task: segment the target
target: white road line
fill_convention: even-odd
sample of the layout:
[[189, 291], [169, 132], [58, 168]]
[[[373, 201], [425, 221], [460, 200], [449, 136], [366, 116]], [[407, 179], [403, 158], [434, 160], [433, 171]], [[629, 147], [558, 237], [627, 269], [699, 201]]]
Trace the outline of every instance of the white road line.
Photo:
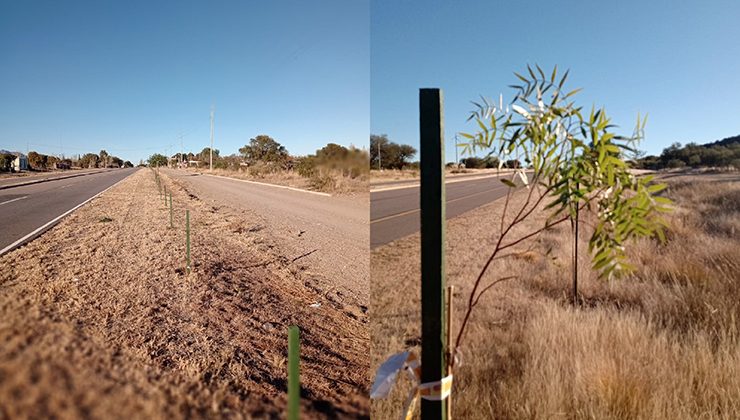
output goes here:
[[[504, 173], [500, 174], [485, 175], [473, 177], [464, 177], [460, 179], [454, 179], [446, 180], [444, 184], [450, 184], [469, 181], [472, 181], [489, 178], [495, 178], [509, 174]], [[373, 188], [371, 185], [370, 191], [371, 193], [387, 191], [402, 189], [413, 188], [417, 188], [421, 185], [417, 182], [413, 184], [402, 185], [398, 186], [383, 187], [379, 187]]]
[[0, 256], [12, 250], [16, 247], [22, 244], [29, 238], [31, 238], [38, 234], [64, 217], [68, 215], [85, 204], [104, 193], [126, 179], [132, 174], [136, 172], [136, 170], [130, 174], [107, 188], [84, 201], [66, 212], [43, 225], [27, 235], [23, 237], [6, 247], [0, 250]]
[[2, 205], [13, 202], [27, 198], [29, 196], [24, 196], [22, 197], [21, 197], [13, 199], [0, 203], [0, 205]]
[[[395, 218], [404, 216], [410, 214], [420, 212], [419, 208], [414, 209], [386, 216], [370, 221], [371, 224], [381, 222]], [[446, 205], [452, 203], [466, 199], [484, 194], [489, 193], [496, 191], [500, 189], [500, 186], [495, 188], [481, 191], [446, 201]], [[483, 205], [488, 204], [487, 202]], [[498, 198], [503, 198], [502, 196]], [[493, 200], [495, 201], [499, 199]]]
[[241, 179], [235, 178], [216, 175], [206, 174], [202, 175], [227, 179], [237, 181], [256, 184], [266, 186], [285, 189], [306, 193], [309, 193], [324, 196], [331, 197], [331, 194], [322, 192], [313, 191], [286, 186], [274, 184], [260, 182]]

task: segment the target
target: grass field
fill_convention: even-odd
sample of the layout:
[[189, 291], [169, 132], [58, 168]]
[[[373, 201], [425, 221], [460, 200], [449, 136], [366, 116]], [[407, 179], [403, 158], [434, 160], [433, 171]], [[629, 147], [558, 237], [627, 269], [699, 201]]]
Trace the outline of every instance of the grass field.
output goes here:
[[[669, 217], [668, 241], [664, 246], [652, 240], [639, 241], [628, 251], [637, 268], [633, 275], [610, 281], [598, 280], [589, 267], [589, 256], [584, 250], [579, 259], [579, 279], [583, 305], [574, 309], [568, 301], [571, 288], [571, 231], [568, 223], [547, 231], [518, 255], [497, 262], [488, 280], [511, 274], [518, 278], [500, 284], [480, 301], [460, 349], [462, 363], [455, 373], [453, 414], [457, 418], [548, 419], [552, 418], [601, 419], [740, 419], [740, 216], [740, 175], [691, 175], [666, 177], [669, 187], [665, 194], [676, 202], [675, 210]], [[416, 235], [374, 250], [371, 259], [371, 309], [372, 370], [388, 355], [407, 348], [417, 349], [420, 341], [419, 310], [419, 239]], [[504, 205], [498, 201], [448, 222], [447, 264], [448, 284], [456, 285], [454, 323], [459, 326], [469, 291], [499, 230], [496, 221]], [[410, 385], [404, 380], [391, 399], [373, 402], [372, 415], [376, 418], [398, 418]], [[583, 218], [579, 249], [587, 250], [589, 217]], [[541, 212], [521, 232], [543, 223], [546, 214]], [[509, 207], [514, 209], [523, 196], [517, 195]], [[543, 255], [548, 247], [554, 249], [549, 258]]]

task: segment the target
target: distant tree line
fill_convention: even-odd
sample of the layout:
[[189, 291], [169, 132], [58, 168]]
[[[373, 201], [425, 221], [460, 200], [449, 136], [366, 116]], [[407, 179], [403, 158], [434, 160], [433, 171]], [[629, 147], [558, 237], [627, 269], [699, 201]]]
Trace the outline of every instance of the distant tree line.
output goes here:
[[[460, 160], [460, 164], [466, 168], [477, 169], [482, 169], [499, 168], [500, 161], [498, 157], [492, 156], [487, 156], [485, 157], [467, 157]], [[521, 162], [516, 159], [505, 160], [501, 167], [504, 168], [521, 168]], [[451, 167], [455, 165], [453, 161], [446, 166]]]
[[[128, 161], [124, 161], [118, 157], [108, 154], [104, 149], [99, 154], [91, 153], [69, 157], [42, 154], [35, 151], [30, 151], [27, 156], [29, 169], [37, 171], [42, 171], [54, 169], [88, 168], [123, 167], [133, 167], [132, 163]], [[0, 158], [0, 170], [6, 171], [10, 169], [12, 162], [16, 157], [11, 154], [3, 154]]]
[[[353, 146], [345, 147], [335, 143], [330, 143], [313, 153], [306, 156], [294, 156], [290, 154], [286, 147], [268, 135], [262, 134], [250, 139], [249, 143], [238, 149], [239, 153], [221, 157], [220, 151], [214, 148], [212, 157], [214, 169], [239, 170], [246, 170], [252, 175], [259, 177], [275, 172], [296, 170], [299, 175], [309, 178], [316, 184], [325, 184], [333, 181], [336, 175], [349, 178], [356, 178], [368, 173], [368, 155], [366, 151]], [[194, 162], [197, 167], [208, 168], [210, 163], [210, 148], [206, 147], [199, 153], [177, 153], [170, 157], [160, 154], [152, 154], [146, 162], [151, 166], [160, 166], [177, 165], [184, 161], [189, 167]], [[319, 185], [317, 189], [323, 189], [324, 185]]]
[[634, 166], [638, 168], [655, 170], [688, 167], [696, 168], [703, 167], [732, 167], [740, 169], [740, 135], [701, 145], [692, 142], [683, 146], [679, 143], [674, 143], [663, 151], [660, 156], [646, 156], [635, 159]]

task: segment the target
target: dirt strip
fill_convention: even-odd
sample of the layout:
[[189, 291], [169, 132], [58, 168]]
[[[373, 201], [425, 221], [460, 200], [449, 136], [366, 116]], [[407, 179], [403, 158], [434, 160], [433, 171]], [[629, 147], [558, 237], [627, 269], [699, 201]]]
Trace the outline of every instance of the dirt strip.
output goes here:
[[[0, 258], [0, 418], [281, 418], [286, 404], [287, 326], [298, 325], [301, 330], [302, 413], [309, 418], [368, 418], [369, 406], [366, 396], [369, 385], [368, 331], [366, 315], [337, 297], [317, 290], [315, 275], [304, 271], [295, 256], [281, 254], [279, 245], [263, 235], [260, 216], [245, 212], [237, 214], [209, 206], [165, 180], [174, 197], [174, 229], [169, 229], [169, 211], [159, 196], [152, 171], [143, 169], [76, 212], [35, 241]], [[193, 272], [185, 274], [185, 208], [190, 210]]]

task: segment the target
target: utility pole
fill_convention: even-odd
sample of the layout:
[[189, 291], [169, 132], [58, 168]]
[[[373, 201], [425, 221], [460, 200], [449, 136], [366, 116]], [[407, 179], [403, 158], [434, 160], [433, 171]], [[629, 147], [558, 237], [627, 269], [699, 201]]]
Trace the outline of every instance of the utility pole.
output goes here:
[[215, 108], [212, 104], [210, 118], [210, 147], [209, 151], [210, 155], [209, 160], [209, 165], [211, 172], [213, 169], [212, 161], [213, 153], [214, 130], [214, 116]]
[[458, 151], [457, 147], [458, 141], [458, 135], [456, 132], [455, 137], [455, 142], [454, 146], [455, 154], [455, 168], [457, 169], [459, 164], [458, 155]]
[[378, 169], [379, 171], [382, 169], [381, 162], [381, 143], [379, 139], [378, 142]]

